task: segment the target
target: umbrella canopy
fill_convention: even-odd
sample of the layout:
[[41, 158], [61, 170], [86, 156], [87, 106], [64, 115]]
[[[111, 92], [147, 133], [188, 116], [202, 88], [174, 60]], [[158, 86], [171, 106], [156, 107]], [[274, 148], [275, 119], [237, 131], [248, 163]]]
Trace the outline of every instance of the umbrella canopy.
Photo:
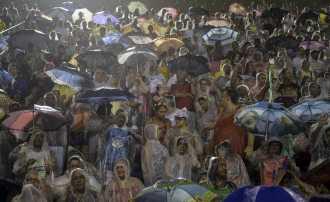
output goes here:
[[237, 15], [246, 15], [247, 13], [246, 9], [245, 8], [245, 7], [240, 4], [236, 3], [234, 3], [230, 5], [229, 8], [229, 12], [230, 12]]
[[155, 40], [155, 46], [159, 52], [167, 52], [169, 49], [174, 48], [175, 50], [180, 48], [184, 46], [184, 43], [180, 40], [176, 38], [158, 38], [160, 39]]
[[326, 113], [330, 113], [330, 100], [326, 99], [321, 99], [323, 100], [318, 100], [306, 101], [293, 106], [290, 108], [290, 112], [296, 115], [301, 120], [306, 123], [309, 122], [317, 122], [322, 114]]
[[118, 64], [116, 56], [115, 56], [110, 52], [105, 51], [101, 50], [89, 50], [77, 56], [77, 58], [76, 58], [80, 66], [81, 65], [85, 67], [85, 68], [92, 69], [98, 68], [102, 69], [106, 71], [110, 71], [111, 67], [112, 67]]
[[229, 21], [225, 20], [213, 20], [209, 21], [205, 24], [208, 25], [216, 27], [231, 27], [231, 23]]
[[157, 202], [168, 202], [168, 193], [166, 190], [152, 187], [148, 187], [141, 191], [138, 195], [134, 200], [136, 202], [144, 202], [148, 201]]
[[258, 187], [247, 186], [249, 187], [245, 187], [241, 188], [234, 192], [225, 199], [224, 202], [247, 202], [245, 201], [254, 202], [304, 202], [308, 202], [303, 197], [292, 191], [286, 188], [282, 187], [256, 186]]
[[40, 128], [45, 131], [54, 131], [59, 129], [67, 123], [66, 119], [61, 112], [53, 108], [47, 106], [43, 106], [35, 105], [34, 110], [29, 110], [17, 111], [9, 114], [9, 117], [3, 121], [2, 125], [10, 131], [14, 135], [19, 139], [23, 138], [23, 134], [28, 131], [29, 128], [33, 126], [33, 122]]
[[221, 28], [216, 28], [212, 29], [207, 33], [203, 36], [203, 38], [206, 44], [211, 46], [215, 45], [216, 42], [220, 42], [222, 46], [225, 46], [230, 44], [237, 40], [238, 36], [238, 32], [235, 31], [226, 27], [219, 27]]
[[154, 42], [151, 38], [147, 36], [140, 35], [138, 36], [128, 36], [128, 38], [130, 38], [133, 43], [137, 45], [145, 45], [150, 44]]
[[105, 45], [117, 44], [121, 44], [126, 48], [127, 48], [134, 43], [129, 39], [129, 38], [125, 36], [122, 33], [116, 32], [109, 34], [106, 36], [102, 38], [102, 42], [103, 41]]
[[46, 12], [47, 15], [53, 18], [57, 18], [62, 21], [64, 21], [68, 18], [69, 18], [71, 11], [63, 7], [54, 7], [52, 8]]
[[199, 38], [201, 38], [211, 30], [217, 27], [210, 25], [204, 25], [206, 26], [199, 27], [195, 29], [194, 30], [194, 35], [198, 37]]
[[273, 37], [267, 40], [265, 45], [267, 50], [274, 50], [278, 48], [282, 48], [291, 49], [295, 50], [298, 49], [299, 45], [299, 41], [297, 41], [294, 37], [282, 35], [274, 37]]
[[254, 134], [268, 137], [273, 136], [284, 136], [290, 134], [294, 135], [304, 130], [302, 122], [295, 116], [289, 112], [286, 108], [279, 104], [273, 103], [264, 102], [260, 102], [255, 104], [247, 106], [243, 108], [236, 114], [235, 119], [235, 123], [247, 129]]
[[209, 11], [206, 9], [199, 7], [191, 7], [188, 12], [190, 16], [209, 16]]
[[164, 10], [167, 12], [165, 13], [171, 15], [174, 20], [179, 14], [178, 10], [174, 8], [168, 7], [166, 8], [164, 8], [160, 9], [158, 13], [156, 14], [160, 17], [161, 17], [163, 12], [164, 12]]
[[61, 6], [67, 9], [72, 12], [76, 9], [77, 9], [77, 6], [74, 2], [70, 1], [65, 1], [67, 2], [62, 2]]
[[116, 17], [105, 11], [103, 11], [96, 13], [93, 17], [93, 22], [96, 24], [102, 25], [106, 25], [110, 23], [110, 24], [115, 25], [120, 23], [119, 19]]
[[73, 14], [72, 15], [72, 19], [74, 22], [79, 19], [79, 14], [82, 13], [85, 21], [89, 22], [93, 20], [93, 13], [89, 10], [86, 8], [80, 8], [82, 9], [78, 9], [74, 10]]
[[132, 13], [133, 13], [137, 10], [140, 15], [144, 15], [148, 10], [146, 6], [142, 2], [138, 1], [133, 1], [129, 3], [128, 6], [128, 10]]
[[36, 30], [21, 30], [12, 34], [8, 40], [9, 47], [14, 49], [18, 49], [27, 50], [30, 45], [33, 45], [35, 49], [36, 48], [40, 50], [47, 50], [50, 48], [48, 47], [49, 41], [47, 35], [40, 31]]
[[301, 47], [306, 50], [306, 49], [313, 50], [320, 50], [325, 48], [326, 47], [324, 43], [317, 41], [303, 41], [305, 42], [301, 42], [299, 46], [300, 47]]
[[89, 77], [73, 69], [66, 67], [59, 67], [45, 72], [51, 78], [54, 83], [61, 85], [66, 85], [77, 91], [78, 91], [84, 88], [91, 88], [93, 87], [93, 83]]
[[216, 194], [201, 186], [196, 184], [188, 184], [186, 185], [181, 185], [177, 186], [171, 191], [170, 195], [170, 199], [169, 201], [173, 202], [190, 201], [194, 202], [203, 201], [213, 201], [217, 199], [218, 198]]
[[132, 67], [137, 67], [135, 66], [143, 64], [147, 61], [153, 61], [156, 63], [158, 59], [158, 57], [156, 53], [149, 49], [143, 48], [138, 48], [134, 47], [128, 49], [119, 55], [118, 56], [118, 62], [121, 64], [125, 64]]
[[210, 71], [208, 66], [208, 62], [207, 59], [201, 56], [186, 55], [177, 58], [169, 62], [169, 67], [171, 71], [176, 71], [181, 69], [187, 71], [190, 75], [195, 76], [197, 76], [208, 73]]
[[272, 8], [265, 10], [261, 15], [262, 18], [272, 18], [281, 19], [290, 12], [287, 12], [289, 11], [279, 8], [272, 7]]
[[134, 99], [134, 95], [133, 95], [127, 91], [119, 89], [99, 88], [100, 89], [92, 90], [88, 90], [84, 92], [83, 92], [77, 96], [76, 102], [83, 103], [95, 103], [99, 104], [116, 101], [127, 101], [133, 99]]

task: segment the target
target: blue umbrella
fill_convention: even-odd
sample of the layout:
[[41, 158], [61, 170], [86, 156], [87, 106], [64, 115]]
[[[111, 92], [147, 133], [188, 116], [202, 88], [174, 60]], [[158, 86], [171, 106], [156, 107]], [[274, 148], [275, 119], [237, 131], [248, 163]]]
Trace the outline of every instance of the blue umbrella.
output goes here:
[[110, 23], [113, 25], [119, 24], [120, 22], [118, 18], [105, 11], [103, 11], [96, 13], [93, 17], [93, 22], [100, 25], [106, 25]]
[[104, 43], [106, 45], [121, 44], [125, 49], [129, 47], [133, 42], [127, 37], [122, 34], [123, 33], [116, 32], [114, 33], [112, 33], [102, 38], [102, 40]]
[[310, 123], [317, 122], [322, 114], [326, 113], [330, 113], [330, 100], [326, 99], [321, 99], [319, 100], [305, 101], [305, 102], [295, 105], [290, 108], [291, 113], [295, 114], [298, 117], [305, 123], [310, 122]]
[[207, 45], [213, 46], [216, 42], [220, 42], [221, 45], [224, 46], [231, 44], [238, 39], [238, 32], [235, 31], [227, 27], [218, 27], [220, 28], [216, 28], [212, 29], [208, 32], [202, 37]]
[[93, 86], [92, 82], [88, 76], [68, 67], [59, 67], [45, 72], [51, 78], [53, 82], [61, 85], [65, 85], [69, 86], [75, 90], [78, 91], [82, 89], [83, 88], [90, 88]]
[[245, 128], [256, 135], [260, 135], [268, 137], [269, 136], [284, 136], [290, 134], [294, 135], [299, 133], [299, 132], [303, 131], [303, 123], [295, 116], [289, 112], [286, 108], [279, 104], [274, 103], [262, 102], [258, 102], [258, 103], [244, 107], [236, 114], [235, 119], [235, 123]]
[[225, 199], [224, 202], [308, 202], [305, 199], [296, 193], [286, 188], [282, 187], [277, 187], [259, 186], [255, 187], [250, 186], [241, 188], [234, 192]]
[[84, 92], [77, 96], [76, 102], [83, 103], [94, 103], [99, 104], [116, 101], [126, 101], [131, 100], [135, 98], [132, 94], [125, 90], [117, 89], [104, 88], [100, 88], [98, 89], [92, 90], [88, 90]]
[[167, 202], [168, 200], [168, 193], [166, 190], [152, 187], [147, 187], [139, 193], [137, 197], [135, 197], [134, 201], [137, 202], [144, 202], [148, 201], [157, 202]]

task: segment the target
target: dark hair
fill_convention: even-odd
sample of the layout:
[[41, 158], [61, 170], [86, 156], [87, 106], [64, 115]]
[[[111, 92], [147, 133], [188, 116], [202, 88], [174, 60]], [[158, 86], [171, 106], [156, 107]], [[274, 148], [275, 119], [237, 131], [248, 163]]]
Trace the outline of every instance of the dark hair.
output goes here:
[[230, 99], [233, 104], [239, 104], [239, 95], [236, 89], [235, 89], [231, 87], [226, 87], [225, 91], [226, 93], [230, 98]]

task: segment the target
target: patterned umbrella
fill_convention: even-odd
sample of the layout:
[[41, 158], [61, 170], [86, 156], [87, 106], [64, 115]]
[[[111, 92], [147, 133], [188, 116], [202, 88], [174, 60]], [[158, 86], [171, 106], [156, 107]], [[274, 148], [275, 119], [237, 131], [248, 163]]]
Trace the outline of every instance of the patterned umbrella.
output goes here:
[[300, 103], [290, 108], [290, 112], [294, 114], [298, 117], [304, 122], [306, 123], [309, 122], [317, 122], [322, 114], [327, 113], [329, 113], [330, 115], [330, 100], [324, 99], [320, 99], [322, 100], [318, 100], [306, 101], [302, 103]]
[[138, 1], [133, 1], [129, 3], [128, 6], [128, 10], [132, 13], [134, 13], [137, 9], [140, 15], [144, 15], [148, 10], [146, 6], [142, 2]]
[[84, 17], [84, 20], [88, 22], [92, 21], [93, 19], [93, 13], [89, 10], [86, 8], [80, 8], [82, 9], [77, 9], [73, 12], [72, 17], [72, 19], [74, 22], [79, 19], [79, 14], [82, 13]]
[[120, 22], [117, 17], [116, 17], [105, 11], [103, 11], [96, 13], [93, 17], [93, 22], [100, 25], [106, 25], [110, 23], [113, 25], [119, 24]]
[[274, 103], [262, 102], [258, 102], [258, 103], [244, 107], [236, 114], [235, 119], [235, 123], [245, 128], [251, 132], [257, 135], [265, 136], [267, 138], [271, 136], [284, 136], [290, 134], [295, 135], [304, 130], [302, 122], [295, 116], [286, 109], [286, 108], [279, 104]]
[[180, 40], [176, 38], [160, 38], [156, 40], [155, 41], [154, 43], [158, 51], [164, 53], [162, 52], [167, 52], [170, 48], [174, 48], [175, 50], [179, 49], [179, 48], [184, 46], [184, 43]]
[[226, 27], [222, 27], [220, 28], [216, 28], [212, 29], [203, 36], [203, 38], [206, 44], [211, 46], [215, 45], [216, 42], [220, 42], [222, 46], [225, 46], [230, 44], [237, 40], [238, 36], [238, 32], [235, 31]]
[[303, 197], [296, 193], [286, 188], [282, 187], [275, 187], [259, 186], [255, 187], [250, 186], [241, 188], [234, 192], [225, 199], [224, 202], [247, 202], [245, 201], [254, 202], [308, 202]]
[[229, 21], [225, 20], [213, 20], [209, 21], [205, 24], [208, 25], [216, 27], [231, 27], [231, 23]]
[[136, 67], [137, 65], [141, 65], [145, 63], [147, 61], [152, 61], [156, 62], [158, 59], [158, 57], [156, 53], [149, 49], [143, 48], [138, 48], [134, 47], [128, 49], [119, 55], [118, 56], [118, 60], [119, 64], [125, 64], [131, 67]]

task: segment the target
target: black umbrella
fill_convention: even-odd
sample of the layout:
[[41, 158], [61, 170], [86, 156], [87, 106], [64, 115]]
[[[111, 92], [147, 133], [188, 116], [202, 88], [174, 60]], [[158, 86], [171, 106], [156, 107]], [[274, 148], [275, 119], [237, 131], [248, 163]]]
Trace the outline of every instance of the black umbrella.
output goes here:
[[80, 65], [88, 69], [92, 69], [99, 68], [103, 69], [108, 72], [109, 71], [110, 71], [112, 66], [118, 65], [117, 58], [117, 57], [113, 55], [113, 53], [107, 51], [99, 50], [89, 50], [77, 56], [77, 60], [79, 64]]
[[100, 88], [101, 89], [92, 90], [88, 90], [84, 92], [83, 92], [77, 96], [76, 102], [83, 103], [96, 103], [100, 104], [109, 102], [118, 101], [126, 101], [131, 100], [135, 98], [132, 94], [125, 90], [118, 89]]
[[138, 195], [134, 200], [134, 202], [145, 202], [149, 201], [156, 202], [166, 202], [168, 201], [167, 196], [168, 196], [168, 192], [166, 190], [152, 187], [148, 187], [141, 191]]
[[319, 13], [315, 12], [311, 10], [306, 12], [305, 12], [300, 15], [297, 21], [297, 24], [301, 24], [299, 23], [305, 24], [305, 23], [307, 20], [318, 21], [319, 17]]
[[291, 36], [279, 35], [281, 36], [273, 37], [271, 38], [266, 41], [266, 49], [269, 50], [274, 50], [278, 48], [282, 48], [291, 49], [297, 50], [299, 47], [300, 42], [293, 37]]
[[20, 30], [10, 35], [10, 37], [8, 40], [9, 47], [14, 49], [18, 48], [19, 49], [27, 50], [30, 45], [30, 47], [32, 46], [40, 50], [48, 50], [49, 48], [48, 43], [49, 45], [49, 40], [48, 36], [44, 33], [40, 31], [36, 30]]
[[193, 7], [189, 8], [189, 15], [192, 16], [209, 16], [209, 11], [206, 9], [199, 7]]
[[177, 58], [169, 62], [169, 66], [170, 70], [175, 71], [179, 70], [180, 69], [187, 71], [190, 75], [195, 76], [197, 76], [208, 73], [210, 71], [208, 65], [208, 60], [202, 56], [186, 55]]
[[273, 8], [268, 9], [263, 12], [261, 16], [263, 18], [272, 18], [281, 19], [290, 12], [287, 12], [289, 11], [279, 8], [277, 8], [273, 7]]

